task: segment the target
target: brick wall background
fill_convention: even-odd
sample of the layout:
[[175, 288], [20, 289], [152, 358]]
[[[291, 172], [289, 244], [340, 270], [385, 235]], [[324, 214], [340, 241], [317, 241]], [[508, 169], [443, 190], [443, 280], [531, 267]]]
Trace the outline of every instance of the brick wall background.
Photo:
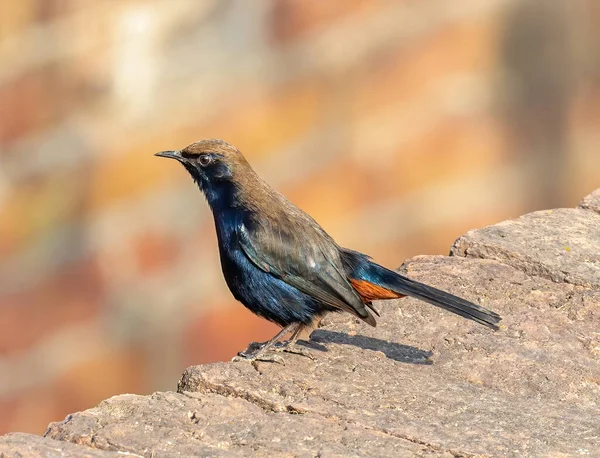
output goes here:
[[378, 0], [374, 1], [264, 0], [142, 0], [138, 1], [0, 0], [0, 433], [15, 430], [42, 433], [47, 423], [117, 393], [172, 389], [186, 365], [230, 358], [249, 341], [269, 338], [275, 327], [254, 317], [232, 299], [221, 277], [212, 219], [202, 198], [181, 166], [152, 157], [155, 151], [179, 148], [201, 138], [220, 137], [237, 145], [267, 180], [313, 216], [342, 244], [368, 253], [392, 268], [411, 255], [447, 252], [452, 241], [463, 232], [538, 208], [572, 205], [600, 184], [600, 58], [599, 5], [592, 0]]

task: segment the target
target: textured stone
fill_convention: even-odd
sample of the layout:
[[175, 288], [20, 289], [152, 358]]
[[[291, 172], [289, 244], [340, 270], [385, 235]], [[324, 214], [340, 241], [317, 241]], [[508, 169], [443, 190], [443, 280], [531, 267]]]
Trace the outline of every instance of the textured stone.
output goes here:
[[[597, 438], [589, 437], [589, 430], [599, 430], [600, 422], [596, 414], [600, 400], [600, 381], [599, 343], [596, 330], [600, 324], [600, 292], [529, 277], [522, 272], [494, 261], [423, 257], [405, 265], [411, 276], [451, 290], [500, 312], [505, 318], [502, 331], [494, 333], [411, 299], [381, 304], [382, 317], [379, 328], [371, 329], [344, 317], [335, 317], [326, 327], [315, 332], [313, 338], [323, 351], [315, 350], [317, 362], [301, 357], [287, 357], [288, 364], [284, 367], [262, 364], [219, 364], [188, 369], [180, 382], [180, 391], [208, 392], [246, 399], [278, 412], [290, 411], [338, 418], [363, 427], [427, 445], [433, 450], [446, 451], [455, 455], [488, 454], [492, 456], [542, 456], [572, 455], [579, 449], [596, 450]], [[377, 456], [390, 456], [384, 450]]]
[[276, 412], [269, 404], [258, 399], [249, 399], [212, 393], [168, 393], [154, 393], [150, 396], [122, 395], [107, 400], [94, 409], [68, 417], [64, 422], [51, 424], [47, 434], [54, 438], [109, 450], [118, 450], [154, 456], [314, 456], [319, 453], [326, 456], [378, 456], [383, 449], [391, 456], [410, 456], [427, 451], [427, 447], [377, 430], [370, 430], [335, 417], [325, 418], [317, 414], [299, 414], [291, 409]]
[[324, 327], [314, 332], [310, 348], [317, 360], [285, 354], [286, 365], [263, 363], [222, 363], [188, 368], [179, 384], [179, 393], [159, 393], [148, 397], [127, 395], [113, 398], [92, 409], [49, 426], [48, 437], [90, 445], [111, 450], [123, 450], [147, 455], [176, 453], [220, 456], [290, 454], [311, 456], [319, 453], [349, 456], [409, 456], [416, 454], [463, 456], [486, 454], [493, 456], [546, 456], [571, 455], [580, 450], [597, 450], [597, 438], [588, 432], [600, 429], [600, 420], [596, 414], [600, 401], [600, 342], [596, 333], [600, 325], [600, 290], [529, 276], [518, 269], [490, 260], [420, 256], [403, 266], [410, 277], [453, 291], [501, 313], [504, 317], [502, 331], [494, 332], [409, 298], [379, 304], [382, 314], [378, 328], [369, 328], [344, 315], [328, 318]]
[[470, 231], [455, 242], [450, 251], [453, 255], [497, 260], [521, 270], [528, 274], [577, 285], [600, 287], [600, 215], [578, 209], [558, 209], [535, 212], [482, 229]]
[[579, 208], [591, 210], [600, 213], [600, 189], [593, 192], [584, 198], [579, 204]]
[[[125, 456], [117, 452], [105, 451], [77, 445], [30, 434], [20, 433], [11, 433], [4, 436], [0, 436], [0, 458], [71, 458], [111, 458]], [[137, 456], [131, 454], [128, 456]]]

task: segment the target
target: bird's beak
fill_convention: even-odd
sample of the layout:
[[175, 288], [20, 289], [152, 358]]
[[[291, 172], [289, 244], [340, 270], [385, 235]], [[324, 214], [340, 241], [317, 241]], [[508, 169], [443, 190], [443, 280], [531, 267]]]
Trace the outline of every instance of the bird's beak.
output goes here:
[[177, 160], [181, 162], [183, 161], [183, 157], [181, 155], [179, 151], [163, 151], [155, 154], [155, 156], [169, 158]]

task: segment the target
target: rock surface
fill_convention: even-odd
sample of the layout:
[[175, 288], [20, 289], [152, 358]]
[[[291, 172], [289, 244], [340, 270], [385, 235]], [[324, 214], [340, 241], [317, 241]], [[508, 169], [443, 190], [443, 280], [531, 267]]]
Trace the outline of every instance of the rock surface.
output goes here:
[[600, 213], [600, 188], [586, 197], [580, 202], [579, 207], [583, 209], [588, 209]]
[[113, 451], [107, 451], [83, 446], [67, 442], [50, 439], [30, 434], [20, 433], [10, 433], [4, 436], [0, 436], [0, 457], [47, 458], [110, 458], [123, 457], [123, 454]]
[[410, 298], [377, 304], [382, 315], [377, 328], [371, 328], [346, 315], [329, 316], [306, 345], [316, 359], [285, 353], [285, 365], [268, 363], [219, 363], [188, 368], [179, 382], [177, 392], [157, 393], [150, 396], [120, 395], [102, 402], [99, 406], [50, 425], [44, 438], [19, 433], [0, 437], [0, 456], [117, 456], [117, 452], [148, 456], [435, 456], [459, 457], [476, 456], [600, 456], [600, 215], [594, 212], [599, 192], [585, 198], [580, 208], [537, 212], [466, 234], [454, 243], [451, 257], [421, 256], [406, 262], [401, 269], [410, 277], [450, 291], [496, 311], [504, 317], [500, 331], [495, 332]]
[[521, 270], [527, 274], [549, 279], [558, 282], [600, 288], [600, 214], [579, 209], [559, 209], [535, 212], [482, 229], [470, 231], [455, 242], [451, 251], [453, 255], [496, 260]]

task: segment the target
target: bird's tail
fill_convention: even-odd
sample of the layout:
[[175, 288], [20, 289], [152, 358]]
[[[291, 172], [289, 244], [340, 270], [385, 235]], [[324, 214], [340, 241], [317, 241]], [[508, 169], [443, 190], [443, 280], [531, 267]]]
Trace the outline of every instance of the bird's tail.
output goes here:
[[[373, 262], [366, 256], [361, 253], [345, 250], [341, 253], [347, 272], [352, 284], [360, 295], [362, 291], [368, 291], [366, 299], [388, 299], [392, 297], [411, 296], [419, 299], [491, 328], [497, 330], [501, 317], [496, 313], [451, 294], [441, 290], [410, 279]], [[372, 296], [374, 291], [380, 291], [377, 297]], [[396, 292], [396, 296], [389, 295]]]

